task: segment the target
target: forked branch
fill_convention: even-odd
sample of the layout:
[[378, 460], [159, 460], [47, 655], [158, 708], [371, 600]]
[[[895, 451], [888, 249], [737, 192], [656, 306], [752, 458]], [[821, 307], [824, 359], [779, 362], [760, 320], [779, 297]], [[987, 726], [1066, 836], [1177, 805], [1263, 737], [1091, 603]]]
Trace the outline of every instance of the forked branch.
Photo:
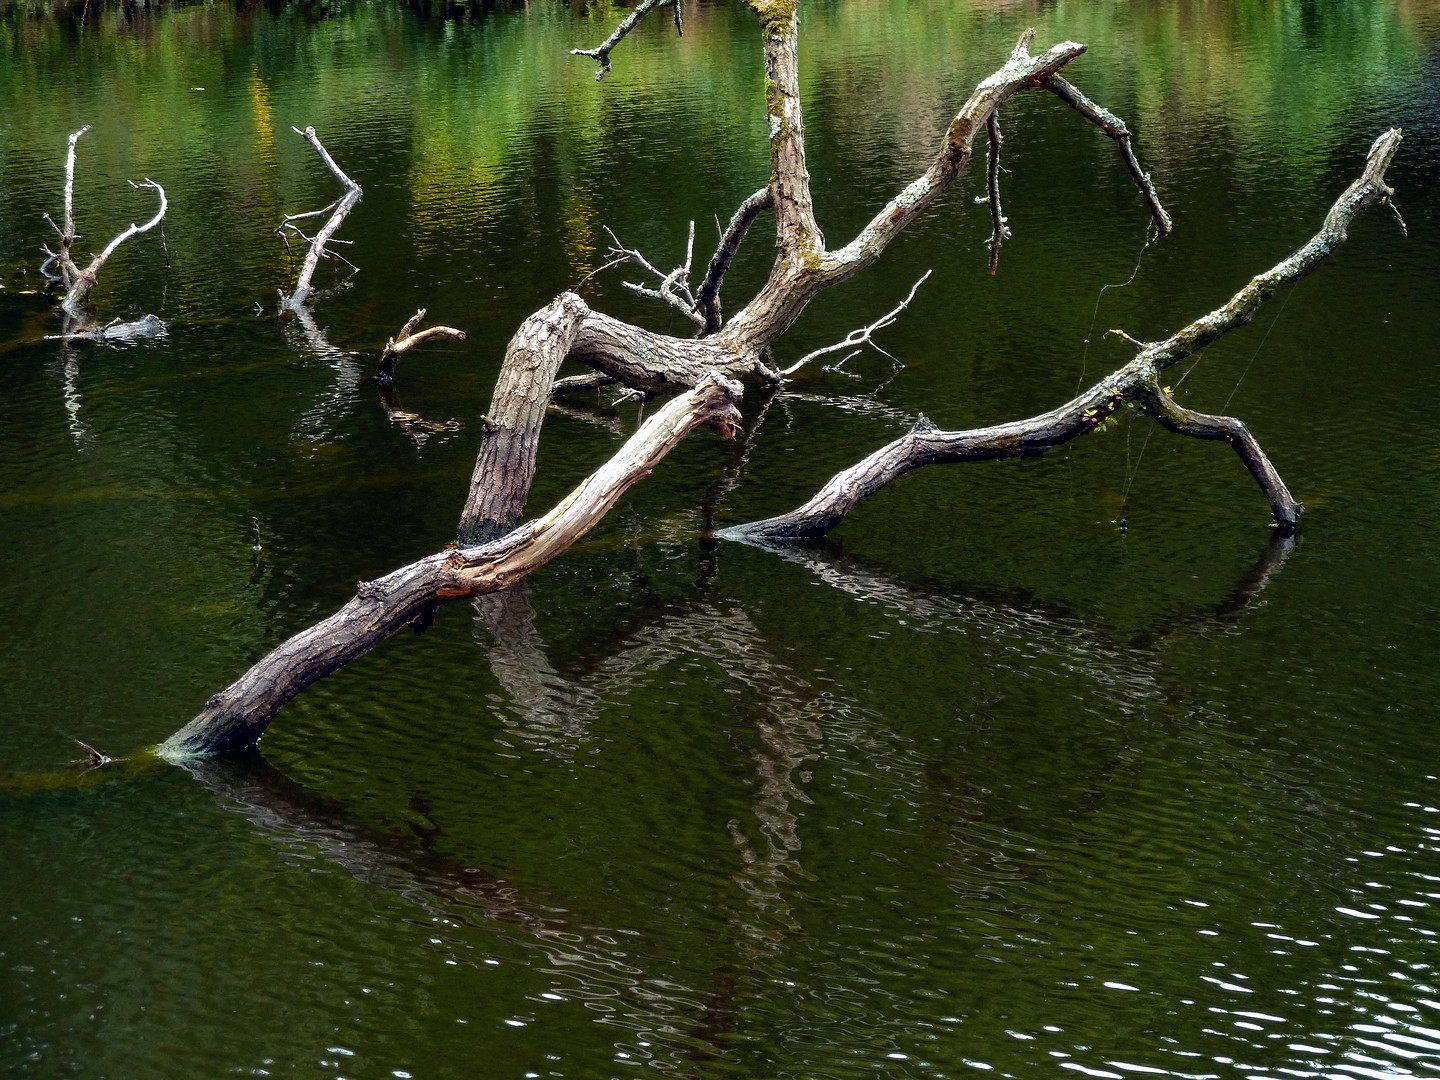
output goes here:
[[928, 270], [915, 282], [905, 299], [894, 308], [870, 324], [852, 331], [841, 341], [813, 351], [781, 371], [781, 375], [789, 377], [811, 361], [846, 349], [853, 349], [848, 355], [834, 365], [833, 370], [837, 370], [867, 344], [902, 367], [900, 361], [873, 341], [873, 333], [893, 324], [912, 301], [917, 290], [928, 278], [932, 271]]
[[1238, 420], [1192, 412], [1177, 405], [1159, 381], [1160, 372], [1252, 319], [1255, 310], [1281, 286], [1306, 276], [1345, 239], [1348, 224], [1364, 208], [1374, 202], [1388, 203], [1393, 193], [1383, 176], [1401, 141], [1400, 129], [1393, 129], [1377, 139], [1370, 149], [1365, 171], [1333, 204], [1319, 232], [1288, 258], [1252, 280], [1226, 303], [1158, 343], [1142, 343], [1135, 359], [1062, 406], [1033, 418], [968, 431], [942, 431], [923, 418], [905, 435], [831, 478], [809, 502], [787, 514], [726, 529], [719, 535], [734, 540], [783, 539], [821, 536], [836, 527], [855, 506], [899, 477], [925, 465], [1037, 455], [1098, 428], [1119, 407], [1132, 401], [1170, 430], [1194, 437], [1231, 443], [1269, 499], [1276, 526], [1293, 531], [1301, 509], [1245, 425]]
[[81, 301], [96, 282], [99, 270], [124, 241], [153, 228], [163, 220], [168, 208], [168, 202], [163, 186], [147, 178], [139, 183], [128, 181], [133, 189], [152, 188], [158, 195], [159, 207], [153, 218], [143, 225], [132, 224], [118, 235], [82, 269], [73, 262], [72, 247], [76, 239], [73, 208], [73, 192], [77, 142], [91, 128], [87, 125], [69, 136], [66, 163], [66, 180], [64, 190], [64, 228], [59, 227], [45, 214], [46, 219], [60, 236], [59, 251], [51, 251], [46, 245], [41, 248], [47, 257], [40, 271], [50, 277], [49, 267], [53, 264], [59, 268], [59, 278], [67, 289], [62, 309], [66, 316], [73, 317], [78, 313]]
[[[342, 171], [319, 140], [313, 127], [302, 130], [291, 127], [294, 131], [311, 144], [327, 167], [345, 189], [341, 198], [323, 209], [292, 215], [287, 215], [274, 232], [288, 245], [287, 232], [293, 232], [309, 245], [293, 292], [288, 296], [281, 292], [281, 307], [288, 310], [296, 310], [313, 295], [311, 280], [321, 257], [338, 257], [327, 246], [347, 215], [362, 196], [362, 188]], [[295, 222], [309, 218], [322, 216], [329, 213], [329, 218], [314, 237], [307, 237]]]

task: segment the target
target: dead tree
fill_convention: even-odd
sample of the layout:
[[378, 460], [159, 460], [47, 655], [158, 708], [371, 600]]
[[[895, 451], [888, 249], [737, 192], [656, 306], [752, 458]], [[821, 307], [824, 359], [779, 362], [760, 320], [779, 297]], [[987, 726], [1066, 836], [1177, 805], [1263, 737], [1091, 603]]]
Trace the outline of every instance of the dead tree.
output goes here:
[[383, 385], [393, 383], [395, 368], [401, 355], [418, 345], [437, 337], [465, 340], [465, 332], [448, 326], [434, 326], [421, 330], [416, 329], [426, 316], [426, 309], [420, 308], [416, 313], [402, 328], [397, 337], [388, 339], [377, 369], [376, 378]]
[[1141, 343], [1118, 331], [1111, 331], [1138, 347], [1137, 357], [1067, 403], [1042, 415], [989, 427], [955, 432], [942, 431], [922, 416], [910, 432], [833, 477], [810, 501], [789, 513], [723, 530], [721, 537], [738, 540], [818, 537], [834, 529], [858, 503], [905, 474], [925, 465], [1037, 455], [1094, 430], [1121, 406], [1133, 403], [1170, 431], [1200, 439], [1229, 442], [1248, 468], [1271, 505], [1275, 526], [1293, 532], [1302, 510], [1247, 427], [1237, 419], [1194, 412], [1177, 404], [1162, 380], [1163, 371], [1252, 319], [1259, 306], [1282, 286], [1308, 275], [1343, 241], [1352, 218], [1374, 202], [1387, 203], [1393, 193], [1383, 176], [1402, 139], [1398, 128], [1380, 136], [1371, 147], [1364, 172], [1334, 203], [1317, 233], [1291, 256], [1253, 279], [1225, 304], [1159, 342]]
[[[302, 130], [291, 127], [294, 131], [311, 144], [327, 167], [344, 188], [344, 194], [336, 201], [321, 209], [292, 215], [286, 215], [275, 231], [290, 250], [286, 232], [293, 232], [309, 245], [293, 292], [289, 296], [280, 291], [281, 308], [294, 311], [298, 310], [313, 294], [311, 281], [320, 258], [344, 258], [327, 249], [327, 244], [344, 242], [331, 239], [345, 218], [362, 196], [362, 188], [342, 171], [320, 142], [313, 127]], [[320, 216], [331, 215], [313, 237], [307, 237], [294, 222]]]
[[[121, 245], [134, 236], [152, 229], [162, 221], [168, 208], [166, 193], [161, 185], [147, 178], [139, 183], [129, 182], [133, 189], [151, 188], [158, 194], [159, 208], [153, 218], [143, 225], [132, 224], [113, 239], [100, 253], [92, 255], [90, 263], [81, 269], [73, 260], [72, 247], [77, 238], [73, 208], [73, 193], [77, 142], [91, 128], [87, 125], [69, 136], [65, 172], [63, 227], [55, 223], [48, 214], [43, 216], [59, 236], [59, 251], [52, 251], [44, 244], [40, 250], [47, 256], [41, 267], [41, 273], [63, 284], [66, 294], [61, 308], [68, 320], [78, 314], [82, 300], [96, 283], [99, 270]], [[58, 267], [58, 275], [51, 274], [51, 265]]]
[[[462, 547], [438, 553], [373, 582], [362, 582], [354, 599], [328, 619], [294, 636], [256, 664], [159, 749], [172, 759], [225, 752], [253, 745], [282, 706], [306, 687], [407, 625], [425, 626], [441, 601], [498, 590], [529, 573], [578, 539], [689, 430], [707, 422], [729, 433], [737, 420], [734, 377], [757, 376], [773, 383], [784, 377], [768, 359], [769, 349], [820, 291], [849, 280], [875, 262], [898, 234], [951, 188], [970, 159], [978, 133], [988, 130], [991, 163], [999, 166], [998, 110], [1013, 96], [1034, 89], [1050, 91], [1115, 141], [1161, 236], [1172, 227], [1150, 180], [1135, 159], [1126, 125], [1060, 78], [1060, 70], [1086, 51], [1085, 45], [1064, 41], [1036, 57], [1029, 52], [1034, 30], [1025, 32], [1004, 64], [976, 87], [946, 130], [929, 168], [886, 203], [854, 238], [839, 248], [828, 247], [815, 219], [805, 152], [797, 62], [798, 11], [794, 0], [745, 0], [761, 23], [770, 150], [770, 179], [735, 214], [697, 291], [679, 288], [689, 269], [662, 276], [662, 300], [689, 299], [700, 337], [682, 338], [654, 332], [595, 311], [570, 292], [526, 320], [510, 344], [496, 387], [460, 529]], [[949, 436], [922, 422], [913, 433], [839, 476], [801, 512], [727, 533], [744, 538], [814, 535], [834, 526], [859, 499], [923, 463], [1033, 453], [1093, 429], [1118, 407], [1132, 400], [1183, 434], [1231, 440], [1262, 482], [1279, 523], [1292, 525], [1299, 508], [1242, 424], [1227, 418], [1202, 416], [1174, 405], [1158, 373], [1246, 320], [1275, 288], [1308, 272], [1343, 238], [1345, 225], [1362, 207], [1391, 195], [1382, 178], [1400, 138], [1397, 130], [1377, 140], [1364, 176], [1342, 197], [1319, 235], [1283, 264], [1254, 280], [1228, 304], [1162, 342], [1142, 345], [1136, 359], [1067, 405], [1029, 421]], [[554, 393], [615, 381], [643, 394], [686, 392], [649, 420], [613, 458], [545, 517], [509, 532], [528, 496], [545, 402]], [[777, 255], [759, 294], [724, 323], [718, 296], [725, 271], [755, 218], [767, 209], [774, 213]], [[314, 262], [359, 191], [329, 160], [310, 131], [307, 135], [348, 190], [315, 242], [290, 307], [303, 303]], [[611, 51], [657, 2], [646, 0], [593, 55], [607, 71]], [[988, 196], [993, 217], [992, 259], [1008, 230], [999, 209], [998, 166]], [[557, 384], [554, 376], [565, 358], [593, 367], [594, 373]], [[858, 333], [857, 343], [887, 322], [892, 312]]]

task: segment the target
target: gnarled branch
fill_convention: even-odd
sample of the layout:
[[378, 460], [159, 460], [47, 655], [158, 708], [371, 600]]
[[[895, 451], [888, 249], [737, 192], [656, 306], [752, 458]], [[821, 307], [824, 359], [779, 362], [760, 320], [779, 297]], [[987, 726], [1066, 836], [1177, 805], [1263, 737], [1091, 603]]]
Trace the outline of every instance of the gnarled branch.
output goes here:
[[[303, 129], [291, 128], [311, 144], [327, 167], [345, 189], [343, 196], [327, 207], [294, 215], [287, 215], [274, 232], [284, 240], [286, 231], [292, 231], [307, 242], [308, 248], [294, 291], [288, 296], [281, 294], [281, 308], [295, 311], [313, 295], [311, 281], [320, 257], [337, 257], [327, 250], [327, 245], [355, 204], [359, 202], [363, 194], [361, 186], [344, 173], [318, 139], [314, 127]], [[321, 216], [329, 212], [330, 216], [313, 238], [307, 236], [293, 223], [307, 218]]]
[[1252, 280], [1225, 304], [1160, 342], [1144, 345], [1133, 360], [1062, 406], [1033, 418], [968, 431], [941, 431], [923, 416], [910, 432], [835, 476], [808, 502], [790, 513], [724, 530], [718, 535], [731, 540], [784, 539], [821, 536], [836, 527], [857, 504], [904, 474], [926, 465], [1037, 455], [1095, 429], [1120, 406], [1133, 400], [1169, 429], [1192, 436], [1231, 442], [1270, 500], [1276, 525], [1283, 530], [1293, 530], [1300, 508], [1244, 425], [1232, 418], [1208, 416], [1178, 407], [1159, 383], [1158, 373], [1250, 320], [1258, 306], [1283, 284], [1305, 277], [1345, 238], [1346, 228], [1355, 215], [1373, 202], [1387, 202], [1393, 193], [1383, 176], [1401, 140], [1400, 129], [1393, 129], [1378, 138], [1369, 150], [1366, 168], [1332, 206], [1319, 232], [1287, 259]]

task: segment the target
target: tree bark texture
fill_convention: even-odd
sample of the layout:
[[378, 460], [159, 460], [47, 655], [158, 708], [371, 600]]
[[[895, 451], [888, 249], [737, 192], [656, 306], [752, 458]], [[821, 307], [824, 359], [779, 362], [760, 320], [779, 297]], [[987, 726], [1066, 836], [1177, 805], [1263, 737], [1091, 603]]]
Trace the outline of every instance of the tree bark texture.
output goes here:
[[568, 291], [523, 323], [508, 346], [484, 424], [484, 431], [458, 533], [460, 544], [476, 544], [493, 540], [514, 528], [521, 518], [534, 475], [539, 435], [555, 376], [590, 308], [577, 295]]
[[201, 713], [162, 744], [158, 752], [170, 760], [238, 751], [256, 743], [280, 709], [308, 686], [366, 652], [407, 625], [424, 622], [439, 602], [492, 592], [512, 584], [572, 546], [605, 516], [622, 494], [651, 471], [672, 447], [698, 426], [710, 424], [729, 437], [740, 418], [735, 405], [741, 387], [717, 374], [670, 402], [647, 421], [620, 450], [550, 512], [492, 543], [438, 552], [371, 582], [360, 582], [355, 597], [328, 619], [300, 632], [267, 655], [229, 687], [210, 698]]
[[821, 536], [835, 528], [856, 505], [906, 473], [927, 465], [1037, 455], [1093, 430], [1121, 405], [1133, 401], [1171, 431], [1194, 437], [1231, 443], [1269, 500], [1276, 525], [1285, 531], [1294, 529], [1301, 509], [1245, 425], [1236, 419], [1195, 413], [1176, 404], [1160, 382], [1159, 373], [1252, 319], [1256, 309], [1282, 285], [1305, 277], [1344, 240], [1349, 222], [1368, 205], [1388, 200], [1393, 193], [1383, 176], [1402, 139], [1398, 128], [1381, 135], [1371, 147], [1364, 173], [1346, 189], [1329, 211], [1319, 232], [1287, 259], [1254, 278], [1223, 305], [1158, 343], [1142, 343], [1137, 357], [1066, 404], [1036, 417], [968, 431], [941, 431], [924, 417], [905, 435], [831, 478], [807, 503], [789, 513], [723, 530], [719, 535], [732, 540], [789, 539]]

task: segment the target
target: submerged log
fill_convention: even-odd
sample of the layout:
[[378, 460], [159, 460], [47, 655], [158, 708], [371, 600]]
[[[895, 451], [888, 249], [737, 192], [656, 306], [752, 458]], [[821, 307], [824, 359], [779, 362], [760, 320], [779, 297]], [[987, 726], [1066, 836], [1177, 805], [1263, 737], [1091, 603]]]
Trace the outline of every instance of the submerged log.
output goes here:
[[308, 686], [361, 655], [406, 626], [428, 620], [438, 604], [451, 599], [496, 591], [512, 584], [572, 546], [604, 517], [622, 494], [651, 471], [672, 447], [698, 426], [716, 426], [728, 438], [740, 418], [735, 405], [741, 391], [739, 385], [715, 374], [653, 415], [620, 450], [548, 514], [487, 545], [443, 550], [373, 581], [359, 583], [355, 597], [329, 618], [300, 632], [268, 654], [228, 688], [210, 698], [202, 712], [163, 743], [157, 752], [170, 760], [238, 751], [256, 743], [280, 709]]

